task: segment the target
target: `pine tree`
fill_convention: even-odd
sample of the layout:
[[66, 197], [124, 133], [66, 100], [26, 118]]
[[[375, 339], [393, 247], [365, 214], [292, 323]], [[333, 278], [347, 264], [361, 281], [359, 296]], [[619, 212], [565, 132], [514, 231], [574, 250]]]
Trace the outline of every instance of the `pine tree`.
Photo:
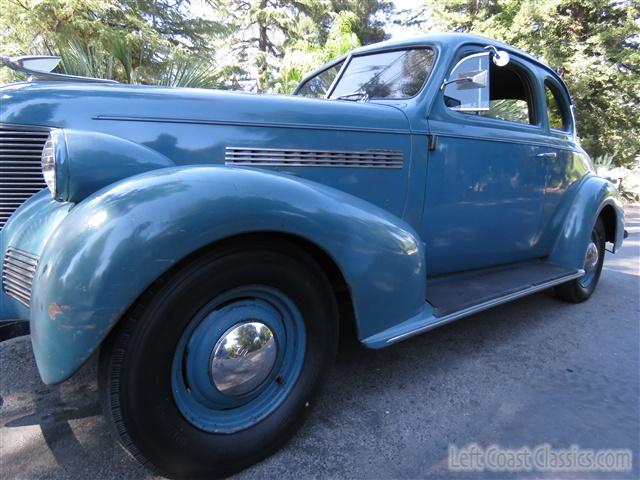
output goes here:
[[498, 39], [536, 55], [560, 72], [571, 91], [576, 105], [578, 130], [583, 146], [594, 158], [613, 153], [615, 162], [620, 165], [637, 165], [640, 154], [640, 20], [640, 2], [627, 0], [446, 0], [425, 3], [419, 15], [412, 19], [413, 23], [421, 24], [432, 30], [470, 32]]

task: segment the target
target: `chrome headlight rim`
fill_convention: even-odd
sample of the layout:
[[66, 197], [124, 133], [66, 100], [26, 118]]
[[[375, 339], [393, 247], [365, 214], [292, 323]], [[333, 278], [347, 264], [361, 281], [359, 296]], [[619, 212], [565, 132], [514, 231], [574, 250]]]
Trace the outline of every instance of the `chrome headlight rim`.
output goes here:
[[53, 137], [50, 133], [44, 145], [41, 155], [41, 168], [43, 177], [52, 197], [55, 199], [57, 194], [56, 185], [56, 157], [55, 153], [56, 147]]
[[64, 131], [60, 129], [52, 129], [45, 143], [41, 156], [41, 167], [43, 177], [53, 199], [55, 200], [62, 201], [61, 194], [64, 188], [64, 177], [61, 173], [66, 163], [66, 141]]

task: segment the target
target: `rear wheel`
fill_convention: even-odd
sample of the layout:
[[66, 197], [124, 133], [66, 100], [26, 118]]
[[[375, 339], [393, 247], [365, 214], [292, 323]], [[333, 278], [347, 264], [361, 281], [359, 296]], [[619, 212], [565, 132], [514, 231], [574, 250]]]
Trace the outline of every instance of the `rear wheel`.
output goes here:
[[559, 298], [566, 301], [574, 303], [579, 303], [587, 300], [593, 293], [598, 283], [602, 271], [605, 253], [605, 249], [606, 235], [604, 225], [600, 217], [594, 227], [585, 255], [584, 267], [585, 273], [582, 277], [560, 285], [555, 288], [556, 293]]
[[334, 357], [337, 343], [337, 311], [329, 283], [312, 259], [292, 245], [285, 250], [249, 250], [238, 247], [208, 254], [198, 259], [146, 294], [123, 320], [101, 353], [99, 372], [103, 405], [106, 415], [112, 419], [122, 445], [143, 463], [150, 463], [161, 473], [170, 477], [209, 478], [229, 475], [258, 461], [272, 453], [292, 435], [307, 413], [327, 366]]

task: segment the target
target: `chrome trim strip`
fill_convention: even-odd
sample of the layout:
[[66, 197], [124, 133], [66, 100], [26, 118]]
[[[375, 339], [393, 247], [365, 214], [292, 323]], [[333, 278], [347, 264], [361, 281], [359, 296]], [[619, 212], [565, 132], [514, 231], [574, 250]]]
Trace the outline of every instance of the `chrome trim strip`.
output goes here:
[[404, 154], [399, 150], [378, 150], [354, 151], [332, 150], [287, 149], [267, 148], [239, 147], [225, 147], [225, 165], [297, 167], [335, 167], [352, 168], [356, 167], [365, 168], [403, 168]]
[[5, 293], [18, 301], [22, 304], [28, 307], [29, 307], [29, 298], [19, 292], [12, 290], [14, 289], [6, 288]]
[[410, 135], [413, 133], [408, 129], [376, 128], [340, 125], [312, 124], [269, 122], [258, 122], [240, 121], [188, 118], [137, 116], [113, 115], [101, 114], [92, 117], [93, 120], [123, 121], [136, 122], [148, 122], [207, 125], [232, 126], [259, 128], [279, 128], [313, 130], [325, 130], [345, 132], [348, 131], [386, 134], [387, 133]]
[[25, 267], [12, 262], [7, 258], [5, 261], [3, 272], [14, 272], [26, 278], [32, 279], [34, 277], [36, 268], [34, 267]]
[[24, 288], [26, 292], [30, 292], [32, 285], [32, 279], [21, 276], [8, 271], [3, 273], [3, 281], [7, 281], [9, 287], [20, 287]]
[[[467, 140], [486, 141], [513, 144], [520, 144], [524, 145], [557, 149], [577, 153], [581, 153], [575, 148], [570, 145], [566, 145], [551, 143], [546, 143], [542, 141], [536, 141], [524, 139], [512, 139], [497, 137], [493, 137], [489, 138], [485, 136], [470, 135], [466, 135], [455, 133], [446, 132], [446, 133], [434, 131], [430, 132], [426, 131], [419, 132], [414, 130], [413, 134], [422, 134], [426, 135], [430, 134], [441, 137]], [[536, 132], [535, 134], [543, 135]]]
[[35, 274], [35, 270], [36, 270], [35, 266], [30, 266], [32, 265], [26, 264], [20, 265], [20, 261], [8, 255], [5, 258], [5, 265], [17, 269], [22, 272], [29, 272]]
[[327, 154], [368, 154], [372, 153], [381, 154], [385, 154], [391, 156], [403, 156], [403, 152], [399, 150], [373, 149], [365, 151], [334, 150], [295, 149], [289, 149], [271, 148], [261, 147], [257, 148], [251, 147], [225, 147], [229, 150], [241, 150], [255, 152], [264, 152], [268, 153], [275, 152], [289, 152], [293, 154], [305, 153], [312, 154], [324, 153]]
[[439, 318], [436, 322], [431, 323], [388, 339], [386, 344], [392, 344], [397, 342], [425, 332], [459, 319], [491, 308], [529, 295], [583, 276], [586, 272], [582, 269], [578, 269], [575, 273], [544, 282], [516, 292], [475, 305]]
[[23, 257], [25, 257], [32, 260], [37, 263], [39, 261], [39, 257], [23, 250], [18, 249], [14, 247], [8, 247], [8, 251], [10, 250], [14, 252]]

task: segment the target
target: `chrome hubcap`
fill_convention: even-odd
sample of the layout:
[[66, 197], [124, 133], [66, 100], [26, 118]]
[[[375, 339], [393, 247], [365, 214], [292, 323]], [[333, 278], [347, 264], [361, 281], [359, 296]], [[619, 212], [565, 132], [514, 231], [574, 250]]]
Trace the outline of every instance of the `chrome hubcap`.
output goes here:
[[599, 254], [597, 246], [594, 242], [590, 242], [587, 248], [585, 258], [584, 268], [586, 273], [593, 271], [596, 267], [598, 263], [598, 258]]
[[276, 338], [273, 331], [264, 323], [257, 321], [247, 321], [233, 326], [222, 335], [213, 348], [210, 359], [210, 377], [213, 384], [219, 392], [225, 395], [236, 396], [243, 395], [252, 391], [262, 384], [272, 371], [278, 356], [278, 347]]

